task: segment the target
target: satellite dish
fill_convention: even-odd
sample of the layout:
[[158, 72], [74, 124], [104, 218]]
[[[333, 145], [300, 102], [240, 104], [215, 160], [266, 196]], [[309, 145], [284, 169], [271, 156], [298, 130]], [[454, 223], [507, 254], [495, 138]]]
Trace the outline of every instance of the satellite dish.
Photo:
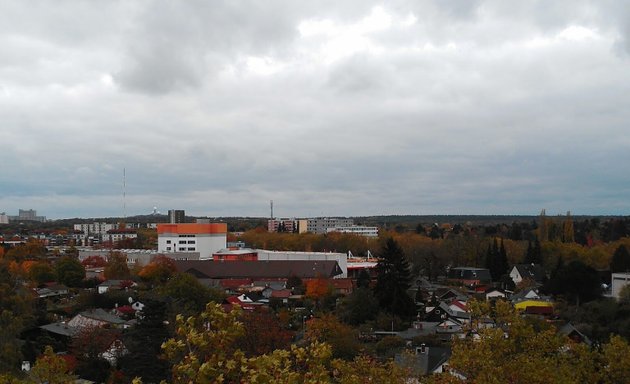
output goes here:
[[130, 297], [129, 296], [128, 301], [131, 305], [133, 303], [133, 299], [134, 298]]

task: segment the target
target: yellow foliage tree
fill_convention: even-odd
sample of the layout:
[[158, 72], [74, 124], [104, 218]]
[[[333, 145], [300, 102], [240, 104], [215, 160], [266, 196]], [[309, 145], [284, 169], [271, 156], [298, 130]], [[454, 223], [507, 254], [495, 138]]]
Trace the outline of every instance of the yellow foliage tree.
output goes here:
[[184, 319], [181, 315], [177, 317], [176, 336], [163, 344], [164, 353], [173, 363], [172, 383], [242, 383], [261, 384], [276, 383], [280, 384], [325, 383], [351, 384], [372, 382], [377, 383], [405, 383], [406, 373], [390, 364], [382, 364], [362, 357], [350, 362], [333, 359], [331, 347], [327, 344], [314, 341], [303, 347], [292, 345], [289, 350], [275, 350], [270, 353], [249, 358], [241, 351], [235, 347], [235, 342], [243, 333], [243, 325], [238, 321], [240, 310], [236, 309], [226, 313], [219, 304], [209, 303], [204, 311], [198, 316]]

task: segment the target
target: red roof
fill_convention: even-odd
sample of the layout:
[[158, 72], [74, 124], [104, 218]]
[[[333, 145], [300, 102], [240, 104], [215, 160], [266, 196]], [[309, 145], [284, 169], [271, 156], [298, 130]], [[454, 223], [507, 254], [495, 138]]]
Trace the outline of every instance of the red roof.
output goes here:
[[226, 289], [234, 289], [247, 285], [251, 285], [253, 281], [251, 280], [253, 279], [221, 279], [219, 282], [220, 286]]
[[329, 283], [336, 289], [341, 289], [350, 290], [353, 288], [353, 284], [352, 279], [346, 278], [343, 278], [339, 279], [329, 279]]

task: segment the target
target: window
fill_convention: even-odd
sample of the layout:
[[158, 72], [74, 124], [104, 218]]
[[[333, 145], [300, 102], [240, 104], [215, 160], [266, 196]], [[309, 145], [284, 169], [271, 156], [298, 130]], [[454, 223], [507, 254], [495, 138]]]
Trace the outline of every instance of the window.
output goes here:
[[177, 243], [182, 244], [186, 244], [186, 241], [184, 240], [179, 240], [179, 242]]
[[167, 252], [168, 251], [171, 251], [171, 247], [166, 247]]
[[166, 243], [167, 244], [171, 244], [171, 240], [167, 240]]
[[195, 244], [195, 240], [190, 240], [186, 243], [191, 244]]
[[181, 247], [177, 250], [180, 251], [185, 251], [185, 248], [183, 247]]
[[186, 250], [191, 251], [195, 251], [195, 247], [190, 247]]

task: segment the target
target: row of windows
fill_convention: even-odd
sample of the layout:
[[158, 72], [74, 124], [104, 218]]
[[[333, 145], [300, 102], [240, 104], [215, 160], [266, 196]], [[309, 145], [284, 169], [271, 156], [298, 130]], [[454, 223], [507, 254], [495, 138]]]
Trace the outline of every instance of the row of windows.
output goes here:
[[[196, 251], [196, 248], [194, 247], [187, 247], [189, 248], [184, 247], [180, 247], [179, 246], [178, 251]], [[172, 250], [172, 247], [166, 247], [167, 252]]]

